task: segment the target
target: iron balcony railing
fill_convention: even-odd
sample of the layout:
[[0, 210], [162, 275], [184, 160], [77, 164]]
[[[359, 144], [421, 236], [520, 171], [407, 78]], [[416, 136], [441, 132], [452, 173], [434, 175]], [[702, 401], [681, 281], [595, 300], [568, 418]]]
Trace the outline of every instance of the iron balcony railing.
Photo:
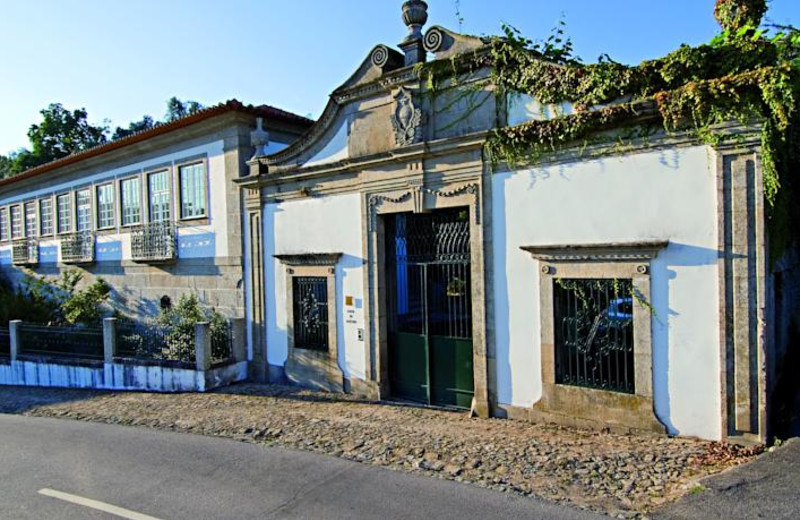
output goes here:
[[176, 235], [176, 229], [174, 224], [170, 222], [158, 222], [144, 225], [133, 230], [131, 235], [132, 247], [132, 256], [134, 261], [143, 262], [166, 262], [174, 260], [177, 256]]
[[94, 262], [95, 258], [95, 235], [90, 232], [84, 232], [80, 233], [76, 233], [64, 236], [61, 240], [61, 253], [63, 262], [69, 264], [84, 264]]
[[33, 238], [16, 239], [12, 244], [12, 261], [14, 265], [36, 265], [39, 261], [39, 254], [38, 241]]

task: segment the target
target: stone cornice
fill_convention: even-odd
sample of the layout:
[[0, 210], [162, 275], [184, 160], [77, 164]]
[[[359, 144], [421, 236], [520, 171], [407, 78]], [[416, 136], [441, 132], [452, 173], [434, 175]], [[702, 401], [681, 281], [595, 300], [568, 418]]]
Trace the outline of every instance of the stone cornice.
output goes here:
[[642, 261], [651, 260], [657, 256], [661, 250], [665, 249], [669, 244], [669, 240], [660, 240], [656, 241], [647, 241], [620, 243], [572, 244], [556, 244], [521, 246], [520, 249], [524, 250], [537, 260], [555, 262], [592, 261]]

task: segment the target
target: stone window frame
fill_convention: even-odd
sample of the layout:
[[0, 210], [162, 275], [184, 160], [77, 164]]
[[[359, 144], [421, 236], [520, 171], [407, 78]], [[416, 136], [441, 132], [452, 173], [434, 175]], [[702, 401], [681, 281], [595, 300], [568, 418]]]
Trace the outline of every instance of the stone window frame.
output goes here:
[[9, 215], [10, 211], [8, 206], [2, 206], [0, 209], [0, 225], [5, 225], [5, 238], [1, 232], [0, 235], [0, 242], [9, 242], [11, 233], [10, 230], [10, 226]]
[[[282, 254], [273, 256], [285, 266], [285, 280], [287, 347], [286, 376], [293, 382], [330, 391], [344, 392], [344, 375], [339, 365], [338, 342], [338, 304], [336, 290], [336, 267], [343, 253], [313, 253], [311, 254]], [[294, 348], [294, 282], [295, 277], [323, 277], [327, 279], [328, 301], [328, 350], [324, 352]]]
[[[653, 394], [652, 309], [649, 305], [651, 298], [651, 261], [669, 245], [668, 241], [575, 245], [524, 246], [520, 247], [540, 263], [539, 296], [542, 397], [533, 407], [533, 416], [545, 420], [557, 418], [627, 429], [665, 433], [666, 429], [655, 414]], [[637, 299], [647, 303], [633, 302], [634, 362], [635, 392], [630, 394], [592, 388], [556, 384], [554, 302], [554, 282], [555, 278], [584, 279], [631, 279]]]
[[[56, 192], [55, 199], [55, 231], [56, 235], [65, 235], [73, 233], [75, 229], [74, 215], [75, 197], [74, 193], [72, 191]], [[69, 229], [63, 229], [61, 225], [61, 219], [62, 213], [59, 205], [61, 200], [68, 200], [68, 206], [66, 212], [66, 219], [69, 224]]]
[[[174, 221], [192, 223], [196, 225], [199, 220], [203, 223], [207, 223], [210, 218], [211, 207], [209, 164], [206, 156], [202, 156], [183, 160], [175, 163], [176, 189], [177, 202], [176, 204], [177, 212]], [[202, 215], [185, 217], [183, 214], [183, 201], [182, 172], [183, 168], [191, 167], [197, 165], [202, 165], [203, 172], [202, 177], [205, 185], [203, 194], [205, 207]]]
[[[27, 200], [22, 203], [23, 213], [23, 237], [28, 238], [37, 238], [39, 229], [38, 200], [34, 199], [32, 200]], [[28, 211], [32, 208], [32, 212]]]
[[[21, 203], [17, 203], [9, 205], [10, 225], [10, 236], [12, 241], [21, 239], [25, 237], [24, 228], [24, 208]], [[15, 235], [14, 228], [14, 210], [17, 209], [19, 217], [19, 231]]]
[[[118, 205], [117, 217], [119, 221], [120, 230], [125, 231], [129, 231], [130, 229], [142, 226], [145, 221], [145, 211], [146, 202], [144, 194], [144, 188], [145, 180], [140, 172], [121, 176], [116, 179], [116, 185]], [[124, 186], [125, 182], [137, 180], [139, 184], [137, 189], [139, 216], [138, 221], [133, 223], [125, 223], [125, 217], [124, 213], [125, 209]]]
[[[51, 195], [42, 197], [37, 200], [37, 209], [39, 213], [39, 234], [43, 237], [51, 237], [55, 236], [56, 228], [56, 205], [54, 197]], [[46, 233], [44, 231], [44, 213], [42, 210], [42, 205], [45, 201], [49, 201], [50, 207], [50, 232]]]
[[[100, 182], [93, 185], [93, 193], [94, 205], [93, 212], [95, 229], [98, 231], [116, 231], [117, 227], [117, 220], [116, 216], [117, 208], [117, 202], [116, 198], [117, 194], [116, 189], [116, 184], [113, 179], [106, 182]], [[101, 226], [101, 215], [100, 190], [109, 186], [111, 190], [111, 211], [110, 215], [111, 219], [111, 225]]]
[[[168, 163], [149, 168], [143, 171], [143, 176], [144, 182], [142, 187], [144, 194], [144, 203], [142, 219], [142, 223], [168, 223], [175, 222], [175, 202], [174, 198], [175, 194], [174, 177], [173, 167], [172, 163]], [[168, 206], [169, 218], [162, 220], [153, 220], [153, 211], [152, 196], [151, 177], [160, 174], [165, 174], [166, 178], [166, 184], [168, 193], [166, 198]]]

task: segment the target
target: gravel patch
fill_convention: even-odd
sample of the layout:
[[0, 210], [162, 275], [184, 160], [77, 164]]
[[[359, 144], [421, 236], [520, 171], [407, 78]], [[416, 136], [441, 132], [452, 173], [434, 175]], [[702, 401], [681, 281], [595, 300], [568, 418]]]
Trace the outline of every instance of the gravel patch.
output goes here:
[[652, 509], [691, 491], [699, 479], [753, 459], [762, 451], [761, 447], [750, 448], [656, 435], [626, 435], [507, 420], [469, 418], [467, 414], [398, 405], [365, 402], [351, 396], [321, 393], [283, 386], [239, 385], [213, 393], [171, 395], [6, 387], [0, 388], [0, 412], [45, 417], [53, 417], [154, 428], [237, 439], [243, 441], [316, 452], [361, 462], [569, 504], [622, 518], [641, 517]]

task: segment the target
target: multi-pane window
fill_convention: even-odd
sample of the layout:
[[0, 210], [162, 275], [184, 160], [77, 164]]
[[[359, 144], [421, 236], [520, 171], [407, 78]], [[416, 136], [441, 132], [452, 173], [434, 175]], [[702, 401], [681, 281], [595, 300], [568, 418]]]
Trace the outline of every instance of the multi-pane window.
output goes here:
[[633, 304], [632, 279], [556, 279], [553, 288], [554, 308], [555, 358], [556, 384], [560, 384], [600, 389], [631, 394], [635, 392], [634, 363]]
[[121, 211], [122, 225], [127, 226], [141, 223], [141, 209], [140, 186], [140, 180], [137, 176], [136, 178], [126, 179], [122, 181], [120, 186], [121, 196]]
[[170, 220], [171, 216], [171, 207], [170, 200], [171, 196], [169, 171], [164, 171], [153, 173], [148, 176], [149, 214], [151, 222], [165, 222]]
[[23, 236], [22, 219], [22, 209], [20, 205], [11, 206], [11, 227], [12, 239], [20, 238]]
[[40, 207], [40, 227], [41, 235], [53, 235], [53, 208], [52, 199], [48, 198], [39, 201]]
[[204, 163], [199, 163], [180, 167], [179, 171], [181, 203], [180, 210], [182, 220], [183, 219], [202, 217], [206, 216], [206, 177]]
[[97, 187], [97, 225], [98, 229], [104, 229], [114, 227], [114, 188], [113, 184], [105, 184]]
[[34, 202], [29, 202], [24, 204], [25, 216], [25, 237], [35, 237], [37, 234], [37, 223], [36, 206]]
[[65, 194], [57, 196], [57, 229], [59, 233], [66, 233], [71, 232], [72, 228], [71, 205], [71, 194]]
[[6, 241], [9, 239], [9, 235], [8, 220], [7, 221], [8, 214], [8, 210], [5, 208], [0, 208], [0, 241]]
[[329, 345], [328, 302], [328, 282], [326, 277], [298, 277], [293, 277], [294, 348], [307, 350], [328, 351]]
[[84, 189], [77, 191], [76, 196], [77, 219], [76, 222], [76, 231], [83, 232], [91, 230], [91, 193], [90, 189]]

